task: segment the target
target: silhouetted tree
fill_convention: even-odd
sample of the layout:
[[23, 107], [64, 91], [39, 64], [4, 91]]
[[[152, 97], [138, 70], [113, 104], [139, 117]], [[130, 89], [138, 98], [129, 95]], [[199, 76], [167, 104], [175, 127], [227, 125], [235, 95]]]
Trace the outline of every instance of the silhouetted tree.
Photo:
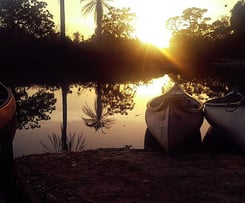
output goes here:
[[170, 41], [170, 51], [177, 63], [181, 70], [187, 74], [197, 74], [202, 75], [202, 74], [210, 72], [211, 65], [216, 58], [220, 56], [219, 51], [222, 50], [221, 46], [226, 39], [230, 37], [232, 33], [229, 22], [228, 17], [224, 17], [210, 24], [211, 17], [205, 17], [204, 15], [208, 10], [194, 7], [193, 8], [189, 8], [183, 11], [182, 15], [171, 18], [167, 21], [167, 27], [173, 31], [172, 37]]
[[230, 20], [231, 22], [231, 26], [234, 31], [235, 34], [241, 37], [245, 38], [245, 28], [244, 24], [245, 18], [245, 0], [241, 0], [237, 2], [231, 11], [231, 16]]
[[130, 13], [130, 8], [125, 8], [119, 9], [111, 7], [109, 10], [109, 13], [103, 17], [102, 22], [102, 34], [106, 36], [114, 37], [119, 38], [131, 38], [133, 37], [133, 33], [135, 30], [132, 24], [132, 23], [135, 18], [135, 14], [131, 12]]
[[112, 1], [114, 0], [80, 0], [81, 3], [87, 3], [83, 6], [82, 11], [83, 15], [86, 15], [90, 13], [94, 10], [94, 15], [97, 27], [96, 30], [96, 36], [100, 36], [101, 34], [102, 29], [101, 28], [102, 20], [104, 12], [105, 9], [109, 9], [110, 7], [111, 6], [107, 3]]
[[41, 38], [49, 35], [54, 33], [54, 28], [53, 15], [46, 9], [47, 3], [43, 1], [33, 0], [0, 0], [0, 27], [4, 30], [6, 30], [15, 36], [21, 33], [28, 34], [37, 38]]
[[[187, 37], [191, 37], [204, 36], [210, 31], [210, 27], [208, 23], [211, 19], [210, 17], [204, 17], [204, 15], [207, 11], [207, 9], [203, 9], [194, 7], [187, 9], [183, 11], [182, 16], [176, 16], [168, 19], [166, 23], [167, 28], [173, 31], [173, 36], [174, 38], [181, 36]], [[175, 39], [172, 41], [177, 40]]]
[[82, 42], [83, 40], [84, 42], [84, 36], [80, 33], [79, 32], [75, 32], [74, 34], [73, 32], [73, 42], [78, 43]]
[[212, 23], [212, 25], [210, 27], [210, 32], [207, 34], [209, 38], [213, 40], [222, 39], [226, 39], [226, 38], [231, 36], [232, 34], [232, 30], [230, 24], [229, 18], [228, 16], [224, 16], [220, 19], [219, 19]]
[[208, 30], [208, 26], [207, 22], [211, 20], [211, 18], [209, 17], [204, 17], [204, 15], [207, 11], [207, 9], [203, 9], [194, 7], [184, 10], [182, 16], [183, 22], [182, 26], [183, 26], [188, 30], [187, 34], [188, 34], [191, 36], [201, 36], [205, 35]]

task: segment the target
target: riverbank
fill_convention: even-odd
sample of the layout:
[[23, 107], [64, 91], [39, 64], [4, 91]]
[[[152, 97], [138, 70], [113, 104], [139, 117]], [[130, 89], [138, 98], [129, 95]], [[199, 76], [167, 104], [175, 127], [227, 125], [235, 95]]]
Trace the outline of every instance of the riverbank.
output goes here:
[[192, 202], [245, 202], [245, 168], [244, 155], [238, 154], [211, 153], [197, 152], [189, 152], [174, 154], [167, 154], [162, 151], [154, 151], [139, 149], [132, 149], [127, 148], [119, 148], [88, 150], [80, 152], [74, 152], [53, 154], [31, 155], [20, 157], [15, 160], [18, 180], [30, 197], [35, 199], [35, 201], [50, 202], [159, 202], [181, 202], [185, 201]]

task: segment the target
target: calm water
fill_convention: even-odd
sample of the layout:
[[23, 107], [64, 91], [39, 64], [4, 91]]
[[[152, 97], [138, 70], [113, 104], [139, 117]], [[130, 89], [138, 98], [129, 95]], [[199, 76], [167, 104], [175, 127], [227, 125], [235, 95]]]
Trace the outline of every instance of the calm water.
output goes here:
[[[109, 147], [123, 147], [130, 144], [134, 148], [144, 148], [144, 138], [146, 129], [145, 116], [146, 105], [149, 100], [171, 87], [173, 83], [168, 76], [163, 76], [152, 80], [147, 83], [129, 84], [113, 84], [115, 85], [93, 83], [87, 84], [80, 84], [69, 85], [68, 93], [66, 94], [67, 104], [67, 136], [73, 136], [73, 149], [74, 151], [79, 137], [84, 141], [84, 149], [89, 149]], [[63, 121], [63, 111], [64, 97], [62, 97], [62, 89], [58, 87], [31, 86], [27, 87], [16, 88], [15, 92], [18, 104], [20, 107], [18, 111], [19, 113], [18, 128], [13, 142], [14, 150], [14, 156], [16, 157], [29, 154], [42, 153], [46, 151], [55, 151], [54, 145], [60, 142], [61, 136], [61, 130]], [[208, 128], [206, 120], [201, 129], [202, 136], [204, 136]], [[57, 138], [56, 142], [52, 138]], [[205, 95], [201, 98], [205, 99]]]

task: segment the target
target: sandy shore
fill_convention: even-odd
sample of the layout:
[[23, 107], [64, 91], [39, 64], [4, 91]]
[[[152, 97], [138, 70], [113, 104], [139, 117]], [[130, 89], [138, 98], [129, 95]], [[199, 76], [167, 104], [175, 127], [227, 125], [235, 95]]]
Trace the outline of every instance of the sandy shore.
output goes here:
[[19, 176], [24, 189], [28, 188], [35, 201], [50, 202], [158, 202], [241, 202], [245, 202], [245, 164], [243, 155], [235, 154], [229, 154], [194, 152], [179, 153], [170, 155], [161, 151], [157, 152], [146, 150], [118, 148], [104, 149], [89, 150], [81, 152], [75, 152], [24, 156], [15, 160]]

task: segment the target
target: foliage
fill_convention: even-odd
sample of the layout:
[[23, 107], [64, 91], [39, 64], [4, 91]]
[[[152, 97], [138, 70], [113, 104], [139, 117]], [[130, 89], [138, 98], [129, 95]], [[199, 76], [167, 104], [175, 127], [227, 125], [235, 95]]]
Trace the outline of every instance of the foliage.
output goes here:
[[111, 127], [114, 122], [114, 119], [109, 117], [110, 116], [109, 111], [103, 108], [100, 116], [98, 116], [98, 108], [96, 100], [94, 106], [94, 111], [87, 105], [88, 104], [84, 105], [82, 109], [84, 114], [86, 115], [82, 117], [82, 118], [84, 122], [88, 127], [93, 127], [97, 132], [100, 128], [104, 134], [104, 128], [107, 129], [111, 128]]
[[45, 37], [53, 33], [54, 33], [54, 22], [52, 21], [53, 15], [46, 9], [47, 3], [43, 1], [33, 0], [0, 0], [0, 27], [5, 31], [12, 35], [18, 35], [23, 34], [23, 35], [27, 34], [34, 37], [39, 38]]
[[168, 19], [166, 23], [167, 27], [171, 30], [172, 30], [174, 36], [179, 34], [180, 35], [184, 34], [186, 36], [192, 37], [197, 36], [201, 36], [205, 35], [208, 31], [208, 27], [207, 22], [211, 20], [211, 18], [209, 17], [204, 17], [204, 15], [207, 11], [207, 9], [203, 9], [194, 7], [187, 9], [183, 11], [182, 16], [176, 16]]
[[174, 82], [178, 82], [183, 88], [186, 92], [199, 100], [204, 103], [210, 98], [221, 97], [225, 95], [229, 92], [231, 88], [231, 84], [229, 83], [221, 77], [211, 77], [195, 78], [191, 80], [180, 76], [174, 80], [176, 81]]
[[136, 91], [128, 84], [104, 84], [102, 87], [102, 100], [101, 98], [104, 107], [107, 107], [108, 110], [110, 115], [116, 114], [127, 115], [129, 111], [133, 109], [135, 104], [134, 99]]
[[80, 32], [77, 32], [73, 33], [73, 37], [72, 35], [73, 39], [73, 42], [78, 43], [82, 42], [83, 40], [84, 42], [84, 37]]
[[127, 84], [124, 85], [120, 84], [104, 84], [99, 83], [90, 85], [96, 89], [97, 97], [94, 104], [94, 110], [90, 108], [87, 104], [82, 108], [84, 115], [82, 118], [85, 123], [88, 127], [93, 127], [96, 131], [100, 128], [104, 134], [103, 128], [109, 129], [114, 122], [114, 119], [110, 117], [115, 114], [127, 115], [129, 111], [133, 109], [135, 104], [133, 99], [135, 95], [135, 90]]
[[48, 120], [50, 119], [50, 115], [55, 108], [56, 99], [54, 97], [54, 93], [50, 93], [45, 90], [46, 89], [41, 89], [31, 95], [30, 96], [28, 92], [28, 88], [24, 87], [20, 87], [18, 88], [14, 88], [13, 91], [16, 99], [16, 103], [17, 125], [17, 129], [28, 129], [39, 128], [40, 126], [39, 122], [44, 120]]
[[132, 38], [134, 30], [135, 30], [132, 24], [135, 18], [135, 14], [130, 12], [130, 8], [125, 8], [119, 9], [111, 7], [109, 10], [109, 13], [103, 17], [102, 22], [102, 34], [106, 36], [114, 37], [119, 38]]
[[205, 17], [205, 13], [207, 12], [207, 9], [203, 9], [194, 7], [193, 8], [189, 8], [183, 11], [182, 16], [176, 16], [168, 19], [167, 23], [166, 24], [168, 28], [169, 29], [173, 31], [173, 36], [171, 42], [172, 47], [176, 44], [178, 44], [182, 41], [186, 39], [201, 38], [205, 39], [210, 40], [224, 39], [232, 34], [232, 33], [228, 16], [223, 16], [222, 18], [215, 21], [212, 24], [210, 23], [211, 19], [210, 17]]
[[[82, 133], [79, 135], [78, 135], [75, 133], [69, 133], [69, 136], [67, 137], [68, 147], [67, 151], [80, 151], [84, 150], [85, 146], [85, 142], [86, 142], [85, 138], [84, 138]], [[63, 152], [62, 145], [61, 137], [54, 133], [52, 135], [48, 135], [49, 140], [52, 147], [53, 148], [48, 147], [48, 145], [41, 141], [40, 142], [40, 143], [44, 149], [45, 152], [48, 153], [54, 153]]]
[[173, 31], [173, 35], [170, 42], [171, 47], [170, 51], [173, 57], [177, 62], [180, 67], [181, 71], [188, 75], [205, 74], [210, 74], [210, 69], [211, 65], [216, 58], [225, 54], [227, 54], [231, 50], [224, 49], [223, 45], [225, 44], [230, 46], [233, 42], [231, 39], [232, 35], [232, 31], [229, 20], [229, 19], [226, 15], [210, 24], [211, 18], [209, 17], [205, 17], [206, 11], [208, 10], [194, 7], [193, 8], [189, 8], [183, 11], [182, 15], [171, 18], [167, 21], [167, 27]]
[[245, 20], [245, 0], [241, 0], [237, 2], [231, 11], [231, 17], [230, 22], [231, 20], [231, 26], [235, 33], [235, 34], [240, 36], [244, 38], [245, 32], [244, 22]]
[[86, 15], [94, 11], [94, 15], [97, 26], [96, 35], [100, 35], [101, 34], [101, 30], [102, 20], [104, 14], [104, 10], [109, 9], [110, 7], [109, 3], [107, 3], [113, 1], [111, 0], [80, 0], [81, 3], [87, 3], [83, 6], [82, 11], [83, 15]]
[[232, 30], [230, 24], [229, 17], [227, 16], [223, 16], [222, 18], [217, 20], [213, 22], [209, 29], [209, 31], [206, 35], [208, 38], [213, 40], [226, 39], [232, 35]]

